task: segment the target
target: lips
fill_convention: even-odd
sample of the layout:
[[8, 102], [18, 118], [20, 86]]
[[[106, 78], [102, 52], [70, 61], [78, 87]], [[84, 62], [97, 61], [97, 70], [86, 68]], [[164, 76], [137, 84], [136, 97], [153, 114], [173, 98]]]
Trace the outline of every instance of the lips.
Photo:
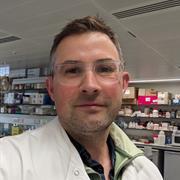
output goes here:
[[98, 101], [99, 102], [95, 101], [82, 101], [75, 104], [76, 107], [103, 107], [107, 106], [107, 103]]
[[75, 105], [75, 109], [81, 112], [84, 112], [88, 114], [95, 114], [103, 111], [107, 108], [107, 104], [100, 102], [80, 102]]
[[78, 107], [90, 107], [95, 106], [99, 107], [103, 107], [106, 106], [101, 104], [89, 103], [91, 104], [87, 103], [89, 104], [80, 104], [75, 106]]

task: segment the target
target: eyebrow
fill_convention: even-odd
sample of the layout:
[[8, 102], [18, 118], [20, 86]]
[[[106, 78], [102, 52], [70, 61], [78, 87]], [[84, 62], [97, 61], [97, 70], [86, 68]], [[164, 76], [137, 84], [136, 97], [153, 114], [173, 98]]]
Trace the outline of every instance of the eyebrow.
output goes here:
[[69, 64], [80, 63], [82, 61], [78, 60], [67, 60], [62, 63], [63, 64]]
[[111, 58], [100, 58], [102, 59], [97, 59], [96, 62], [111, 61], [118, 61]]
[[[81, 63], [82, 61], [81, 60], [67, 60], [62, 63], [62, 64], [66, 64], [67, 63], [69, 64], [69, 63]], [[101, 58], [101, 59], [97, 59], [97, 60], [95, 60], [96, 63], [98, 61], [99, 62], [99, 61], [115, 61], [114, 59], [111, 58]], [[116, 61], [117, 61], [117, 60]]]

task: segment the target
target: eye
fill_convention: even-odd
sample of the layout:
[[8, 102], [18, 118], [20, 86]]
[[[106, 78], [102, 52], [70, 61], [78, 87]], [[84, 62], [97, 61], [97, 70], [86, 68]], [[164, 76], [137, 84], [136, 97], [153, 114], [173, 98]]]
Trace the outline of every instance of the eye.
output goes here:
[[103, 73], [107, 74], [115, 72], [117, 68], [116, 67], [113, 63], [108, 63], [106, 64], [100, 64], [96, 66], [96, 72], [99, 73]]
[[71, 76], [80, 75], [82, 73], [82, 69], [81, 66], [75, 65], [64, 65], [61, 69], [62, 74], [61, 72], [61, 74], [65, 76]]

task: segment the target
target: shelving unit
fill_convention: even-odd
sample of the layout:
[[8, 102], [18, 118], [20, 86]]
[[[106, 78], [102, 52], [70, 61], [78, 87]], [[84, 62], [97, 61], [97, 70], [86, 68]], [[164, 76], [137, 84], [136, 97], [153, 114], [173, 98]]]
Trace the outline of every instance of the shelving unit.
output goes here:
[[[153, 136], [158, 134], [160, 132], [161, 128], [160, 129], [161, 123], [169, 123], [170, 126], [171, 124], [171, 129], [162, 129], [167, 137], [171, 137], [173, 130], [174, 127], [178, 127], [179, 130], [180, 126], [180, 120], [179, 116], [178, 118], [170, 117], [171, 118], [162, 117], [141, 117], [140, 115], [132, 117], [130, 116], [125, 116], [119, 115], [117, 118], [116, 122], [126, 133], [129, 137], [138, 141], [139, 139], [143, 139], [143, 138], [147, 139], [151, 142], [153, 142]], [[165, 104], [161, 105], [157, 104], [147, 105], [140, 105], [134, 104], [129, 105], [125, 104], [126, 105], [122, 105], [122, 107], [126, 107], [131, 106], [131, 107], [134, 113], [134, 111], [139, 111], [144, 112], [144, 108], [155, 109], [153, 108], [160, 109], [164, 112], [166, 111], [170, 112], [175, 110], [179, 111], [180, 109], [180, 105], [174, 105], [176, 104], [171, 105]], [[155, 124], [159, 124], [159, 129], [151, 129], [147, 128], [147, 123], [150, 122], [151, 122]], [[131, 128], [129, 128], [129, 124], [130, 122], [132, 123], [133, 122], [138, 124], [138, 126]]]
[[[33, 114], [40, 115], [44, 114], [45, 115], [56, 115], [55, 110], [53, 102], [51, 101], [47, 91], [45, 87], [45, 81], [47, 77], [36, 77], [32, 78], [28, 78], [12, 79], [11, 82], [12, 82], [11, 87], [9, 90], [4, 92], [5, 95], [10, 96], [15, 96], [9, 101], [10, 100], [6, 100], [11, 98], [7, 97], [5, 102], [1, 103], [1, 108], [5, 108], [1, 110], [2, 113], [6, 113], [13, 114], [11, 113], [20, 114], [28, 114], [27, 110], [31, 108], [31, 109], [35, 109], [32, 111], [30, 110], [29, 114]], [[42, 113], [44, 112], [38, 113], [36, 112], [36, 108], [43, 108], [43, 110], [50, 108], [52, 108], [52, 112], [48, 113]], [[26, 112], [22, 111], [23, 108]], [[14, 97], [17, 96], [17, 98]]]
[[[135, 128], [127, 128], [127, 130], [136, 130], [134, 131], [138, 130], [136, 131], [141, 130], [143, 130], [153, 132], [158, 132], [162, 130], [159, 129], [160, 130], [155, 129], [157, 130], [144, 128], [143, 129]], [[163, 130], [165, 132], [172, 132], [172, 130]]]
[[14, 79], [13, 78], [12, 85], [21, 84], [32, 84], [41, 83], [45, 83], [45, 82], [47, 78], [48, 77], [34, 77], [30, 78], [26, 78]]
[[13, 124], [28, 125], [32, 125], [41, 126], [41, 125], [46, 123], [54, 118], [56, 116], [45, 116], [33, 115], [11, 114], [0, 114], [0, 123]]
[[[1, 133], [5, 127], [4, 124], [10, 124], [6, 127], [10, 127], [9, 128], [13, 125], [24, 126], [31, 126], [35, 128], [41, 126], [51, 120], [55, 117], [56, 113], [54, 105], [48, 96], [48, 93], [45, 87], [45, 83], [46, 77], [36, 77], [32, 78], [28, 78], [12, 79], [11, 82], [11, 87], [10, 87], [5, 91], [1, 91], [0, 95], [3, 96], [2, 101], [4, 97], [4, 96], [12, 93], [15, 96], [8, 102], [12, 103], [8, 103], [1, 101], [0, 112], [0, 135], [1, 137]], [[19, 94], [19, 98], [15, 99], [16, 95], [14, 94]], [[14, 102], [13, 100], [14, 97]], [[33, 98], [35, 99], [30, 99]]]
[[[56, 112], [55, 107], [50, 98], [46, 89], [45, 82], [47, 77], [40, 77], [24, 78], [24, 75], [23, 78], [13, 79], [8, 79], [9, 81], [8, 88], [5, 89], [0, 86], [0, 137], [8, 135], [13, 135], [21, 133], [24, 131], [33, 129], [41, 126], [51, 120], [55, 118]], [[15, 133], [14, 129], [18, 130]], [[24, 74], [25, 76], [25, 71]]]
[[23, 133], [21, 132], [28, 130], [35, 129], [45, 124], [55, 118], [55, 116], [47, 116], [31, 115], [7, 114], [0, 114], [0, 138], [9, 135], [13, 135], [12, 132], [13, 134], [12, 130], [13, 126], [15, 126], [19, 128], [19, 133]]

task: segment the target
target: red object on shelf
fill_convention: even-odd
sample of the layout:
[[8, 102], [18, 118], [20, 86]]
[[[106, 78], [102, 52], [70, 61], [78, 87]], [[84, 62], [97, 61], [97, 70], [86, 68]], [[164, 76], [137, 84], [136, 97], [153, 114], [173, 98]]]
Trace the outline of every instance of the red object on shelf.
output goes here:
[[158, 97], [156, 96], [138, 96], [138, 105], [146, 105], [157, 104], [157, 101]]

